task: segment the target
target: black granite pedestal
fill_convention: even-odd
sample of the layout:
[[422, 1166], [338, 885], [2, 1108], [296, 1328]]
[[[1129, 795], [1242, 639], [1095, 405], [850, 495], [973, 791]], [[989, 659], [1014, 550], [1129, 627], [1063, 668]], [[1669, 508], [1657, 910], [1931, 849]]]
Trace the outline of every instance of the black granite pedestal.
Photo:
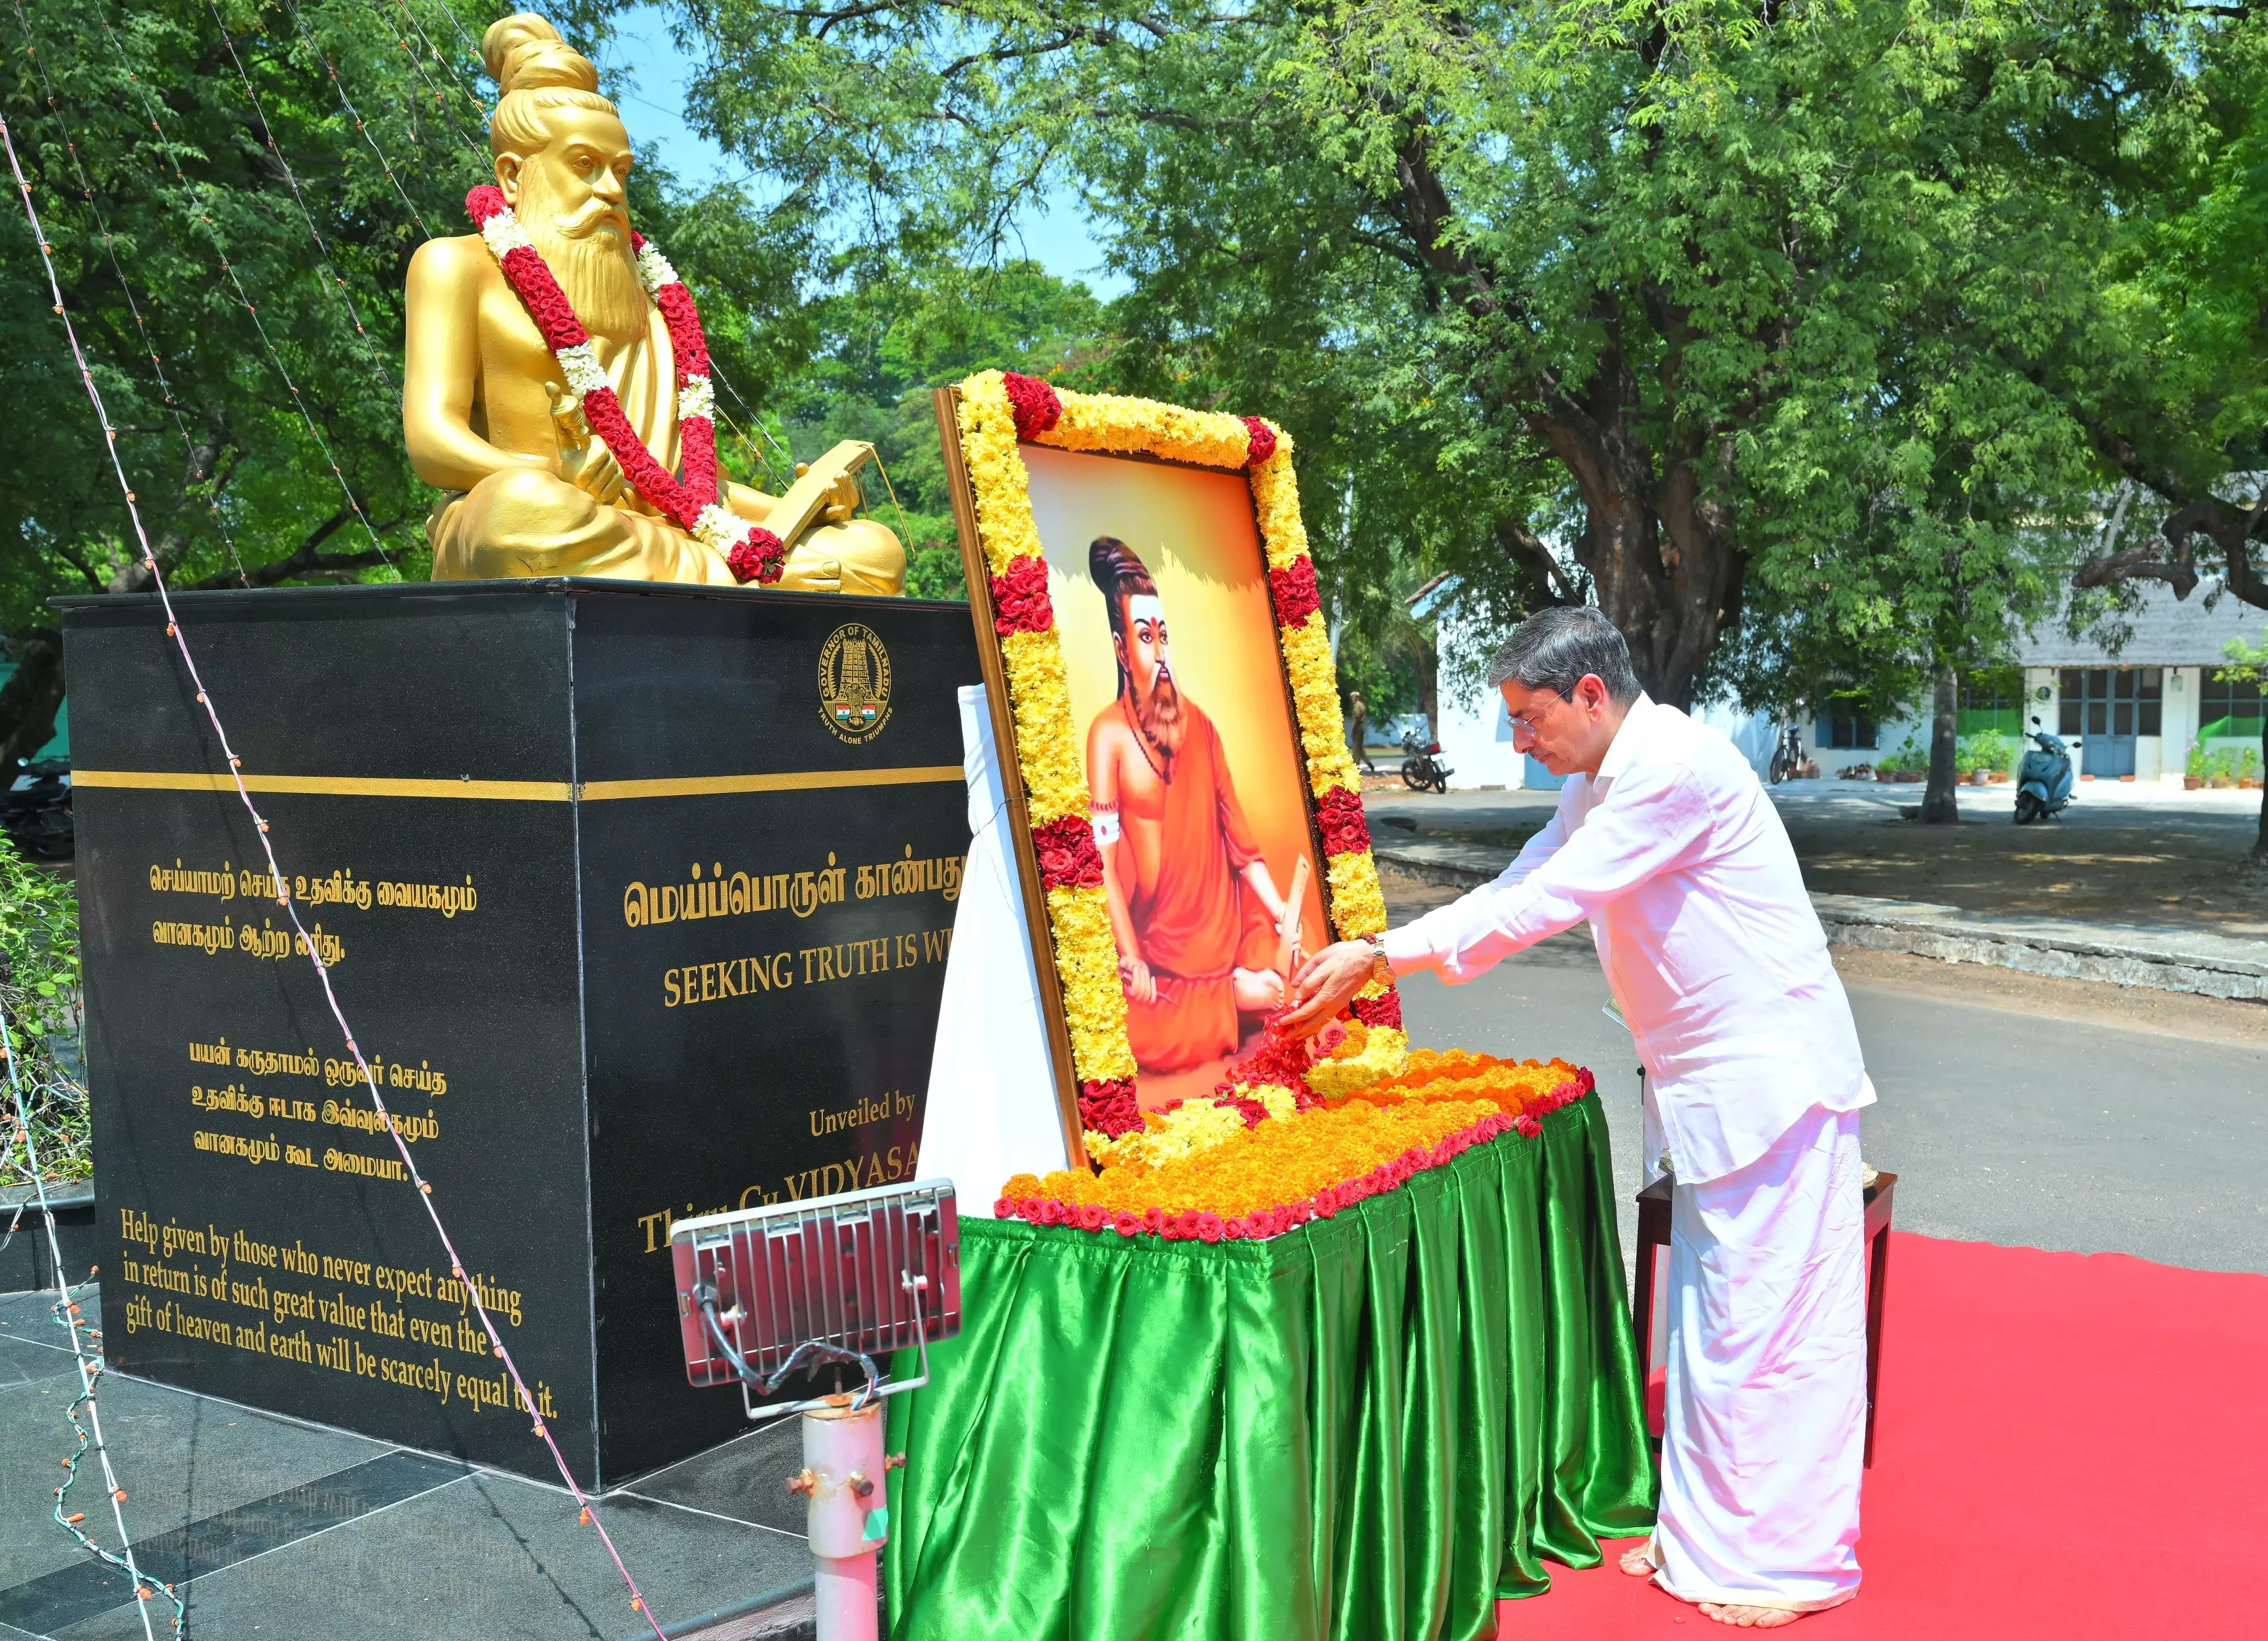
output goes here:
[[[293, 897], [464, 1262], [582, 1483], [608, 1486], [739, 1432], [740, 1397], [688, 1387], [679, 1356], [666, 1234], [675, 1217], [910, 1180], [967, 833], [956, 688], [980, 676], [965, 606], [573, 580], [188, 594], [176, 607]], [[65, 600], [104, 1309], [114, 1366], [182, 1387], [540, 1476], [551, 1472], [355, 1070], [155, 600]]]

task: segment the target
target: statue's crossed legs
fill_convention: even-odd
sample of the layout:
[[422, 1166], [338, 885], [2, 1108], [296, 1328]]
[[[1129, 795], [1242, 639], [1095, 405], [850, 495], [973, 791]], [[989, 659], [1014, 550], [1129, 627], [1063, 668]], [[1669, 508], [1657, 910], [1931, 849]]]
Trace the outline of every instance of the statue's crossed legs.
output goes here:
[[[551, 473], [530, 467], [493, 474], [468, 491], [446, 495], [426, 522], [433, 553], [432, 580], [557, 576], [609, 578], [733, 586], [737, 580], [722, 557], [657, 514], [604, 504]], [[872, 520], [856, 519], [813, 528], [789, 551], [779, 585], [788, 590], [891, 593], [902, 590], [905, 555], [893, 533]]]

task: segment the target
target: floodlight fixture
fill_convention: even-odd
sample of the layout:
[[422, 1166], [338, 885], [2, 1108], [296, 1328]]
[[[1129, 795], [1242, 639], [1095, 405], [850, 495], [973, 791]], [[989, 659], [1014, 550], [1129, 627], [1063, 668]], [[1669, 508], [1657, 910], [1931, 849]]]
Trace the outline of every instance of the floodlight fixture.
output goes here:
[[[816, 1563], [814, 1598], [820, 1641], [871, 1641], [876, 1633], [876, 1556], [888, 1534], [886, 1473], [903, 1461], [884, 1454], [880, 1399], [927, 1383], [927, 1345], [957, 1334], [961, 1323], [957, 1213], [953, 1182], [938, 1179], [679, 1220], [670, 1231], [682, 1344], [690, 1382], [699, 1387], [738, 1382], [748, 1417], [760, 1421], [801, 1413], [804, 1469], [787, 1480], [788, 1491], [806, 1496], [808, 1542]], [[857, 1391], [773, 1403], [768, 1400], [795, 1375], [830, 1362], [857, 1366], [864, 1381]], [[919, 1351], [918, 1374], [886, 1382], [875, 1358], [909, 1347]]]

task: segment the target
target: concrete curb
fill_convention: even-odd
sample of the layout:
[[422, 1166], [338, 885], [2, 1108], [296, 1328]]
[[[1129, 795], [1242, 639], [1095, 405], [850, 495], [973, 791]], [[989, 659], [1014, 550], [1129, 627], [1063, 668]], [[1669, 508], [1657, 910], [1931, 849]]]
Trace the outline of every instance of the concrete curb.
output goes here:
[[[1973, 962], [2042, 975], [2241, 1000], [2268, 1001], [2268, 943], [2197, 931], [2032, 917], [1991, 918], [1948, 906], [1816, 893], [1811, 897], [1830, 943], [1925, 956], [1949, 962]], [[1511, 850], [1446, 839], [1395, 840], [1373, 833], [1379, 862], [1426, 883], [1470, 888], [1492, 880], [1513, 857]]]
[[1392, 841], [1394, 828], [1373, 828], [1373, 856], [1381, 865], [1390, 865], [1405, 875], [1438, 886], [1472, 888], [1493, 880], [1512, 860], [1514, 852], [1485, 845], [1444, 839]]
[[2001, 967], [2036, 974], [2240, 1000], [2268, 1001], [2268, 945], [2202, 932], [2020, 917], [1989, 919], [1950, 907], [1845, 895], [1812, 895], [1830, 943]]

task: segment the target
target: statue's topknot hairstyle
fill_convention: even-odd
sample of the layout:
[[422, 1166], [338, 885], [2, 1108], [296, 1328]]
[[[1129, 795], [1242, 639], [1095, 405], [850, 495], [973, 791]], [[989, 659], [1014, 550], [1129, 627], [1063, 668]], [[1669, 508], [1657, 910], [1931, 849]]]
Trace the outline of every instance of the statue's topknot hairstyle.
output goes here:
[[541, 151], [551, 139], [544, 116], [549, 109], [575, 107], [616, 114], [615, 106], [597, 92], [598, 77], [594, 63], [568, 45], [549, 21], [533, 13], [518, 13], [500, 19], [486, 29], [482, 46], [484, 63], [503, 93], [490, 126], [492, 153], [525, 155]]

